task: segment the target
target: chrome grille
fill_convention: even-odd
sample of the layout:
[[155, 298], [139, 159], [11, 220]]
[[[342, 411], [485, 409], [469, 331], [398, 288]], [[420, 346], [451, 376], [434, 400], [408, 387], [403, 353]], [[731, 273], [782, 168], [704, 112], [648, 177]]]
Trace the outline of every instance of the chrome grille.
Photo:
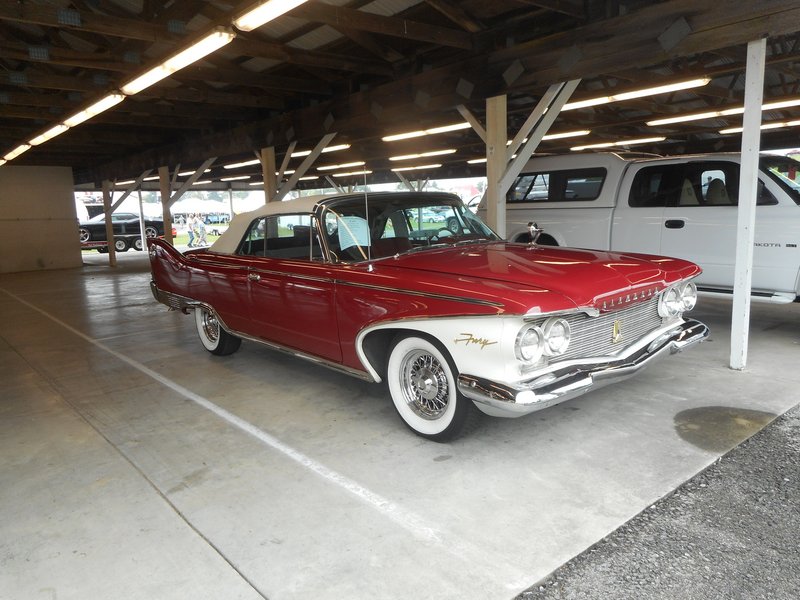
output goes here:
[[[571, 328], [571, 339], [567, 352], [561, 356], [557, 360], [613, 355], [623, 350], [648, 333], [661, 326], [662, 320], [658, 313], [658, 297], [629, 306], [617, 311], [603, 313], [593, 318], [582, 313], [565, 317]], [[616, 343], [612, 342], [614, 323], [619, 320], [622, 339]]]

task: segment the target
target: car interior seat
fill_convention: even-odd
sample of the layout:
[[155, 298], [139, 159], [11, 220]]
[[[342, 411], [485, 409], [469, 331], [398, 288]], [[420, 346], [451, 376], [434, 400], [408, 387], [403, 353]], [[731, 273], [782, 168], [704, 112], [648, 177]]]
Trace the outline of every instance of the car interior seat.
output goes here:
[[705, 200], [707, 205], [731, 205], [730, 201], [724, 182], [718, 178], [714, 178], [709, 183], [706, 194]]
[[694, 187], [689, 179], [684, 179], [679, 200], [679, 206], [697, 206], [699, 203]]

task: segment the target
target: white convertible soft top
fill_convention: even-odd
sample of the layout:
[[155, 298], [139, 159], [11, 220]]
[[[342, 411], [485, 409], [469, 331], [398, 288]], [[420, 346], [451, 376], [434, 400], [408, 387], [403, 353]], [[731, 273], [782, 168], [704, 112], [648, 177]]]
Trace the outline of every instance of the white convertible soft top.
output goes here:
[[252, 211], [235, 215], [226, 231], [210, 246], [209, 250], [214, 252], [230, 254], [235, 252], [247, 229], [254, 219], [265, 216], [285, 214], [311, 214], [315, 206], [321, 201], [344, 196], [341, 194], [333, 195], [319, 195], [303, 197], [297, 199], [268, 203]]

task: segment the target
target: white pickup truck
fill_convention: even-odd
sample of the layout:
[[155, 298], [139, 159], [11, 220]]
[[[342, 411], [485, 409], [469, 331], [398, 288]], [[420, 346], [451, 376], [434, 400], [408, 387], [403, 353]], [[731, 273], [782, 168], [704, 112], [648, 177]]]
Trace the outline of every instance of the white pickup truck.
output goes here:
[[[690, 155], [665, 158], [639, 154], [596, 153], [561, 156], [534, 157], [528, 162], [507, 197], [507, 240], [530, 241], [528, 223], [534, 221], [544, 232], [537, 242], [544, 244], [658, 254], [688, 259], [702, 266], [703, 273], [696, 282], [704, 291], [730, 293], [733, 289], [739, 176], [739, 154]], [[775, 302], [793, 302], [800, 296], [800, 164], [790, 158], [763, 154], [760, 161], [752, 286], [754, 297]], [[485, 199], [478, 210], [485, 215]]]

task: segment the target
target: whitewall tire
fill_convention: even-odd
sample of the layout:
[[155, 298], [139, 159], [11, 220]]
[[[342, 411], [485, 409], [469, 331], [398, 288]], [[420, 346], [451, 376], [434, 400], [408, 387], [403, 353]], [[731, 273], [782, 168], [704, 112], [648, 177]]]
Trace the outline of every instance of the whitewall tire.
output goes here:
[[471, 401], [460, 394], [456, 386], [456, 371], [446, 353], [429, 340], [421, 337], [409, 336], [396, 339], [390, 354], [387, 366], [387, 380], [390, 393], [397, 412], [408, 427], [422, 437], [439, 442], [451, 440], [473, 429], [477, 423], [479, 412]]
[[204, 307], [197, 307], [194, 311], [197, 330], [199, 338], [204, 347], [213, 354], [220, 356], [232, 354], [238, 350], [241, 344], [241, 338], [228, 333], [221, 325], [217, 316], [212, 310]]

